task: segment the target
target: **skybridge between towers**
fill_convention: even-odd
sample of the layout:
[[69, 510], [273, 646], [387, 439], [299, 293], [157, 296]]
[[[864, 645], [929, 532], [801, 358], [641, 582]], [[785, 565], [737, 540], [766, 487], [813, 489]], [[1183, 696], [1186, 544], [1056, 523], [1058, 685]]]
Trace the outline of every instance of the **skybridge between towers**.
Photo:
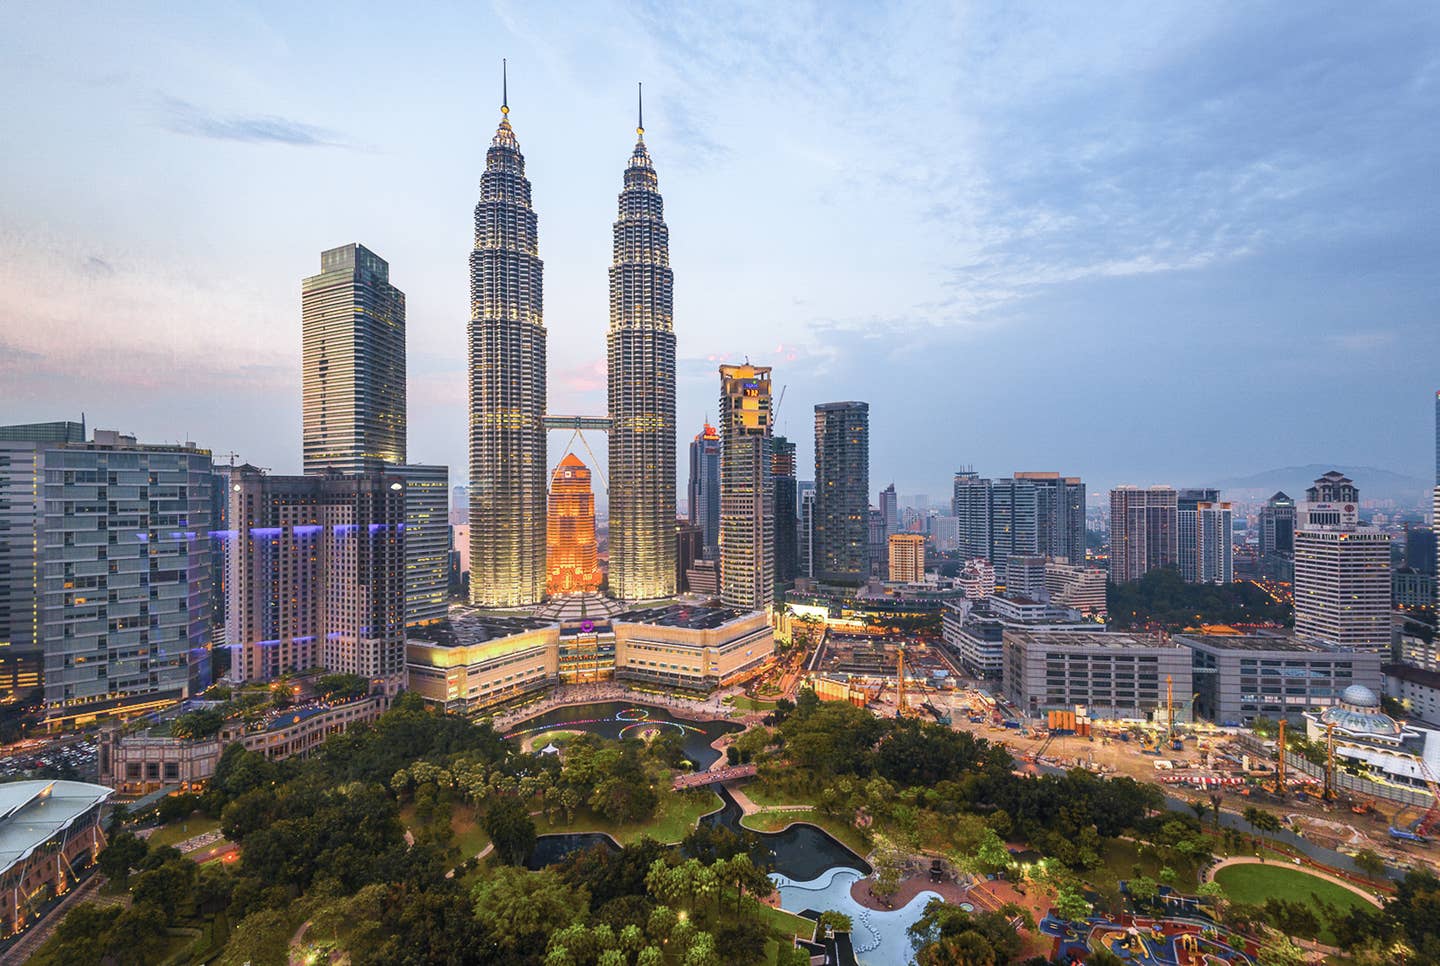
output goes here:
[[608, 472], [600, 471], [599, 462], [584, 435], [586, 430], [610, 433], [613, 424], [609, 417], [566, 415], [547, 415], [543, 417], [543, 424], [546, 431], [572, 429], [572, 436], [565, 448], [567, 454], [577, 437], [590, 455], [592, 462], [592, 470], [599, 475], [606, 492], [609, 492]]

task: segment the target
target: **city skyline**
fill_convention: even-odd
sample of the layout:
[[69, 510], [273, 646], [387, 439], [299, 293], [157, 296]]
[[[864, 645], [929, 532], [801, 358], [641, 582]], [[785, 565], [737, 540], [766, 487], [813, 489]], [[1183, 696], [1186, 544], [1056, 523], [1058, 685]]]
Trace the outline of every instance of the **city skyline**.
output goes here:
[[[685, 342], [678, 364], [677, 447], [711, 412], [715, 362], [749, 355], [789, 391], [775, 428], [808, 452], [808, 407], [843, 392], [872, 403], [875, 474], [907, 492], [943, 493], [955, 467], [1066, 466], [1101, 490], [1120, 482], [1211, 485], [1228, 476], [1306, 462], [1375, 466], [1425, 477], [1431, 428], [1419, 398], [1433, 389], [1433, 239], [1423, 229], [1440, 167], [1417, 119], [1433, 113], [1438, 93], [1424, 52], [1437, 33], [1436, 14], [1421, 9], [1380, 22], [1338, 8], [1321, 20], [1275, 6], [1188, 11], [1183, 41], [1164, 12], [1046, 13], [989, 46], [1002, 14], [927, 19], [954, 52], [940, 64], [898, 16], [853, 8], [812, 24], [784, 12], [719, 16], [692, 37], [647, 12], [616, 11], [597, 52], [583, 23], [544, 41], [531, 11], [479, 12], [454, 34], [492, 38], [457, 85], [434, 68], [341, 94], [299, 89], [298, 77], [339, 62], [367, 40], [307, 37], [312, 13], [211, 13], [156, 26], [145, 19], [54, 18], [20, 8], [0, 76], [39, 95], [5, 107], [21, 150], [0, 196], [10, 226], [0, 238], [0, 310], [7, 319], [0, 405], [15, 422], [80, 417], [151, 439], [187, 439], [284, 472], [298, 471], [300, 389], [294, 279], [311, 271], [315, 251], [358, 241], [385, 253], [409, 297], [411, 458], [464, 467], [463, 222], [454, 212], [472, 201], [501, 55], [510, 55], [552, 280], [552, 412], [603, 411], [606, 226], [614, 220], [612, 163], [628, 145], [635, 79], [653, 90], [651, 134], [671, 171], [667, 188]], [[967, 370], [966, 392], [998, 392], [1023, 364], [1047, 397], [956, 429], [937, 446], [913, 413], [964, 405], [951, 381], [911, 376], [944, 355], [1008, 361]], [[738, 245], [751, 227], [734, 184], [799, 232], [780, 258]], [[1210, 424], [1183, 448], [1155, 450], [1171, 414], [1136, 403], [1162, 390], [1175, 407], [1206, 405]], [[1365, 403], [1319, 426], [1304, 420], [1305, 379], [1340, 358], [1330, 389]], [[1232, 347], [1193, 380], [1170, 379], [1174, 358], [1218, 339]], [[115, 146], [99, 178], [65, 177], [91, 138]], [[842, 222], [885, 225], [887, 246], [836, 243]], [[812, 34], [842, 52], [831, 70], [800, 76], [820, 50], [783, 42]], [[1134, 347], [1127, 380], [1103, 380], [1113, 342]], [[1285, 50], [1238, 78], [1224, 66], [1267, 45]], [[777, 142], [770, 153], [739, 149], [757, 126]], [[140, 67], [135, 55], [162, 44], [179, 52]], [[1028, 142], [1023, 125], [1074, 117]], [[234, 247], [247, 252], [247, 272], [225, 271]], [[772, 46], [746, 44], [753, 29], [781, 38]], [[862, 59], [850, 36], [876, 35]], [[1139, 42], [1149, 54], [1137, 63], [1122, 51]], [[1380, 142], [1395, 146], [1380, 160], [1365, 151]], [[437, 117], [471, 119], [459, 134]], [[551, 434], [547, 469], [565, 441]], [[358, 191], [388, 190], [357, 207]], [[889, 158], [912, 159], [897, 179]]]

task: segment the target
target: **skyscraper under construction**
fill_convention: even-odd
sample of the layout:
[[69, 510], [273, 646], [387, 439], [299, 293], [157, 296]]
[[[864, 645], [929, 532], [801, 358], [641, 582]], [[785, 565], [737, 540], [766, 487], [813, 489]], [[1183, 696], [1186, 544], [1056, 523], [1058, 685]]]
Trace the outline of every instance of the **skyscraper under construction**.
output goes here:
[[676, 592], [675, 538], [676, 434], [675, 337], [673, 329], [673, 276], [668, 257], [668, 235], [656, 173], [645, 145], [642, 113], [635, 146], [625, 172], [617, 219], [613, 227], [613, 261], [609, 271], [610, 319], [608, 335], [609, 477], [609, 588], [622, 601], [668, 597]]
[[485, 607], [523, 606], [542, 600], [546, 577], [546, 331], [543, 324], [542, 263], [538, 255], [537, 224], [523, 158], [508, 118], [508, 95], [502, 101], [502, 117], [487, 153], [475, 215], [475, 242], [470, 258], [471, 310], [469, 326], [470, 420], [470, 602]]

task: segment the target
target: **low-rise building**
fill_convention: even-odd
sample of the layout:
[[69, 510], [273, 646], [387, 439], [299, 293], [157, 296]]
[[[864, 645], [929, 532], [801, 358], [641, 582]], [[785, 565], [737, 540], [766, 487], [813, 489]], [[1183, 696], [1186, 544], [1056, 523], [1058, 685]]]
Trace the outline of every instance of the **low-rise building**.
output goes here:
[[1408, 714], [1428, 724], [1440, 727], [1440, 671], [1400, 663], [1383, 666], [1385, 678], [1384, 691], [1385, 695], [1400, 702]]
[[1075, 565], [1051, 560], [1045, 565], [1045, 586], [1051, 604], [1078, 610], [1083, 616], [1103, 618], [1107, 612], [1107, 587], [1108, 575], [1105, 570]]
[[774, 655], [774, 634], [765, 614], [713, 607], [670, 605], [591, 619], [500, 618], [468, 607], [454, 607], [447, 622], [412, 630], [407, 646], [409, 686], [429, 703], [450, 711], [477, 711], [496, 707], [524, 694], [565, 682], [591, 682], [619, 678], [702, 692], [741, 680], [763, 667]]
[[1083, 704], [1092, 718], [1143, 718], [1167, 709], [1170, 694], [1181, 697], [1175, 703], [1177, 721], [1186, 717], [1183, 697], [1191, 693], [1191, 660], [1187, 649], [1163, 638], [1121, 633], [1011, 629], [1004, 632], [1003, 692], [1009, 700], [1033, 718], [1048, 710], [1070, 710]]
[[318, 701], [271, 713], [256, 723], [247, 723], [239, 719], [228, 719], [216, 736], [198, 739], [184, 738], [170, 734], [167, 726], [135, 731], [116, 726], [103, 730], [98, 751], [98, 769], [101, 780], [125, 796], [140, 796], [169, 786], [186, 792], [200, 788], [211, 778], [225, 749], [236, 742], [275, 761], [311, 752], [329, 738], [357, 724], [374, 721], [389, 706], [390, 700], [383, 695], [375, 695], [337, 703]]
[[10, 938], [38, 920], [51, 900], [70, 891], [83, 871], [92, 866], [106, 842], [100, 821], [101, 806], [113, 794], [110, 788], [82, 782], [55, 780], [33, 780], [0, 784], [0, 907], [0, 938]]
[[1415, 788], [1426, 788], [1440, 771], [1440, 731], [1397, 721], [1382, 710], [1380, 699], [1374, 690], [1359, 684], [1346, 687], [1333, 705], [1321, 711], [1308, 712], [1304, 715], [1307, 736], [1311, 741], [1326, 742], [1332, 739], [1336, 758], [1359, 765], [1372, 780]]
[[1000, 680], [1003, 674], [1004, 658], [1004, 632], [1008, 629], [1023, 629], [1059, 632], [1103, 632], [1104, 628], [1092, 622], [1082, 621], [1078, 612], [1009, 594], [989, 597], [979, 601], [961, 600], [947, 602], [942, 615], [942, 638], [969, 674], [982, 679]]
[[983, 558], [974, 558], [965, 562], [956, 582], [967, 600], [980, 600], [991, 596], [995, 593], [996, 577], [993, 565]]
[[1247, 726], [1260, 716], [1276, 719], [1283, 716], [1299, 725], [1305, 712], [1317, 712], [1337, 703], [1345, 689], [1356, 684], [1378, 691], [1382, 687], [1381, 654], [1371, 650], [1338, 648], [1284, 634], [1238, 635], [1175, 634], [1174, 641], [1191, 649], [1197, 714], [1222, 726]]

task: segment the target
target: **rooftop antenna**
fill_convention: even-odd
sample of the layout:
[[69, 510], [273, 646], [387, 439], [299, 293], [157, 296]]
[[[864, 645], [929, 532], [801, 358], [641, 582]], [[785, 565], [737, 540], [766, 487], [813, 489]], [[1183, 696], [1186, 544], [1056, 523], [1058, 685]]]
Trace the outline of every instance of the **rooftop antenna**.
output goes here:
[[502, 58], [502, 115], [507, 117], [509, 112], [508, 103], [508, 62], [506, 58]]
[[637, 82], [637, 106], [638, 110], [637, 123], [637, 135], [643, 141], [644, 128], [643, 121], [643, 82]]

